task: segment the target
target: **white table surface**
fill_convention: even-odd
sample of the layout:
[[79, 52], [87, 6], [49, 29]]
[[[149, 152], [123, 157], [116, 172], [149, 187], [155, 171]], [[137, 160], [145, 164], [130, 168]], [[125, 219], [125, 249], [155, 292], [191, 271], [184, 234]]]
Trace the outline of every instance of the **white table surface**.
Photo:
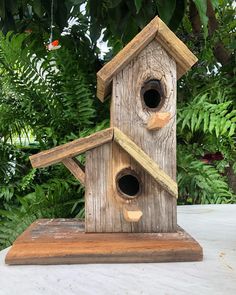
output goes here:
[[184, 206], [178, 207], [178, 223], [196, 239], [202, 245], [204, 252], [204, 262], [164, 263], [136, 264], [101, 264], [79, 265], [35, 266], [8, 266], [4, 264], [4, 259], [8, 249], [6, 249], [0, 252], [0, 295], [36, 295], [40, 294], [49, 295], [61, 295], [74, 294], [79, 295], [90, 294], [95, 295], [104, 294], [108, 295], [125, 294], [135, 294], [175, 295], [179, 294], [216, 295], [220, 294], [231, 295], [236, 295], [236, 205], [207, 205], [203, 206]]

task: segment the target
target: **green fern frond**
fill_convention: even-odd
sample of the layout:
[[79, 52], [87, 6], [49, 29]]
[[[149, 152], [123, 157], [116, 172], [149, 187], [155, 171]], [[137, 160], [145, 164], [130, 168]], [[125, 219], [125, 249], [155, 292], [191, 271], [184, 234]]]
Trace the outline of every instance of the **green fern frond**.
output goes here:
[[187, 129], [191, 130], [191, 132], [201, 131], [205, 133], [215, 133], [216, 137], [223, 136], [231, 137], [235, 134], [236, 124], [236, 110], [232, 110], [233, 105], [233, 101], [227, 101], [219, 103], [210, 103], [208, 98], [210, 94], [206, 93], [205, 94], [197, 96], [194, 100], [185, 107], [179, 109], [178, 116], [178, 124], [182, 130]]
[[[3, 134], [13, 137], [14, 135], [30, 128], [36, 136], [38, 141], [42, 144], [47, 140], [51, 140], [54, 145], [59, 143], [61, 137], [65, 136], [71, 132], [78, 132], [91, 126], [95, 116], [95, 109], [94, 105], [95, 93], [91, 81], [93, 79], [89, 73], [87, 68], [80, 67], [77, 56], [66, 49], [62, 49], [57, 52], [51, 52], [44, 55], [37, 56], [37, 52], [31, 53], [30, 44], [27, 44], [27, 34], [19, 34], [15, 35], [9, 32], [6, 37], [0, 34], [0, 70], [5, 73], [2, 83], [6, 86], [2, 89], [4, 99], [0, 100], [0, 112], [5, 108], [6, 117], [2, 116], [1, 120], [2, 126], [6, 126]], [[8, 109], [8, 105], [12, 105], [12, 99], [15, 103], [13, 109]], [[7, 125], [7, 118], [13, 118], [11, 123]], [[18, 118], [22, 119], [17, 121]]]
[[184, 200], [184, 203], [199, 203], [203, 204], [232, 203], [236, 201], [236, 197], [235, 195], [228, 185], [226, 177], [218, 172], [218, 171], [214, 166], [204, 163], [199, 160], [194, 158], [186, 149], [183, 148], [178, 150], [178, 177], [179, 193], [180, 199]]
[[9, 210], [0, 210], [0, 249], [9, 246], [17, 237], [20, 234], [35, 220], [39, 218], [62, 218], [73, 217], [77, 215], [81, 215], [83, 211], [83, 188], [75, 181], [71, 181], [71, 178], [63, 178], [53, 178], [47, 182], [46, 182], [41, 185], [36, 185], [34, 191], [22, 197], [18, 197], [18, 199], [20, 206], [14, 208], [10, 206]]

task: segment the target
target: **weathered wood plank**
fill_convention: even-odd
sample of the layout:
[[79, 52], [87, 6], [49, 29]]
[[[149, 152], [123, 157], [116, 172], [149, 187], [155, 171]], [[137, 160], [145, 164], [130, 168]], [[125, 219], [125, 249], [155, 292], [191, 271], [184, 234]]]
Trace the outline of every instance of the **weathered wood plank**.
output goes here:
[[56, 147], [46, 151], [41, 152], [35, 155], [30, 156], [31, 163], [34, 168], [46, 167], [50, 165], [55, 164], [61, 161], [66, 158], [71, 158], [103, 144], [109, 142], [113, 139], [113, 128], [109, 128], [104, 130], [97, 132], [89, 136], [75, 140], [66, 144]]
[[202, 248], [195, 240], [182, 229], [179, 227], [176, 233], [155, 234], [135, 233], [94, 233], [84, 234], [84, 225], [81, 221], [73, 219], [42, 219], [34, 222], [14, 243], [7, 255], [5, 262], [10, 265], [35, 264], [64, 264], [87, 263], [127, 263], [181, 261], [198, 261], [202, 260]]
[[155, 179], [160, 185], [174, 197], [177, 198], [178, 196], [178, 190], [177, 183], [158, 166], [142, 149], [138, 146], [127, 136], [121, 131], [118, 128], [114, 128], [114, 140], [133, 158]]
[[168, 112], [157, 112], [150, 116], [150, 117], [147, 123], [147, 129], [150, 130], [157, 130], [166, 126], [170, 120], [171, 118], [171, 114]]
[[75, 177], [75, 178], [79, 180], [82, 185], [85, 185], [85, 174], [83, 170], [82, 171], [81, 166], [78, 160], [77, 159], [67, 158], [65, 159], [63, 159], [62, 162], [65, 166]]
[[183, 75], [196, 63], [198, 59], [197, 58], [180, 39], [179, 40], [176, 36], [160, 18], [159, 20], [159, 26], [158, 31], [156, 35], [156, 39], [163, 47], [175, 60], [177, 64], [177, 79], [178, 79]]

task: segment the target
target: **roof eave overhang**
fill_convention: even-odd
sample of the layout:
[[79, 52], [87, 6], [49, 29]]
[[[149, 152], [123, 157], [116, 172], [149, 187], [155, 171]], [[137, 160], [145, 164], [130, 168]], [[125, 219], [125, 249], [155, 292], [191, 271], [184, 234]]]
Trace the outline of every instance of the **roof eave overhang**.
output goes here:
[[167, 26], [157, 15], [149, 24], [126, 45], [111, 61], [104, 65], [102, 69], [97, 73], [97, 97], [103, 102], [106, 97], [111, 93], [112, 85], [112, 80], [114, 76], [119, 72], [134, 58], [153, 40], [155, 39], [168, 53], [171, 56], [175, 59], [177, 66], [177, 77], [178, 79], [182, 76], [197, 62], [197, 58], [188, 48]]

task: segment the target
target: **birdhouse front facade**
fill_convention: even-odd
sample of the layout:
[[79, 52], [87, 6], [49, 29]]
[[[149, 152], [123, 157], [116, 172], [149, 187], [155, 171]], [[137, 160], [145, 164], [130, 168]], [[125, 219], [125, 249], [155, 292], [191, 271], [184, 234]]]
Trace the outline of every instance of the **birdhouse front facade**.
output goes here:
[[[176, 203], [178, 192], [176, 181], [176, 81], [198, 60], [189, 50], [159, 18], [155, 17], [131, 42], [97, 73], [97, 97], [102, 101], [111, 94], [110, 121], [110, 128], [30, 157], [33, 168], [43, 167], [62, 162], [85, 187], [85, 232], [105, 233], [109, 232], [158, 233], [177, 232]], [[86, 164], [84, 169], [75, 157], [82, 153], [86, 153]]]
[[154, 164], [158, 165], [167, 183], [163, 183], [148, 172], [148, 161], [145, 168], [142, 164], [142, 153], [135, 159], [117, 140], [103, 145], [86, 153], [86, 232], [175, 232], [177, 228], [176, 207], [177, 190], [176, 179], [176, 83], [178, 78], [195, 63], [196, 58], [178, 38], [164, 25], [159, 18], [155, 19], [123, 49], [112, 61], [104, 66], [98, 74], [97, 96], [102, 100], [111, 92], [111, 107], [110, 114], [111, 126], [116, 130], [114, 136], [120, 131], [140, 149]]

